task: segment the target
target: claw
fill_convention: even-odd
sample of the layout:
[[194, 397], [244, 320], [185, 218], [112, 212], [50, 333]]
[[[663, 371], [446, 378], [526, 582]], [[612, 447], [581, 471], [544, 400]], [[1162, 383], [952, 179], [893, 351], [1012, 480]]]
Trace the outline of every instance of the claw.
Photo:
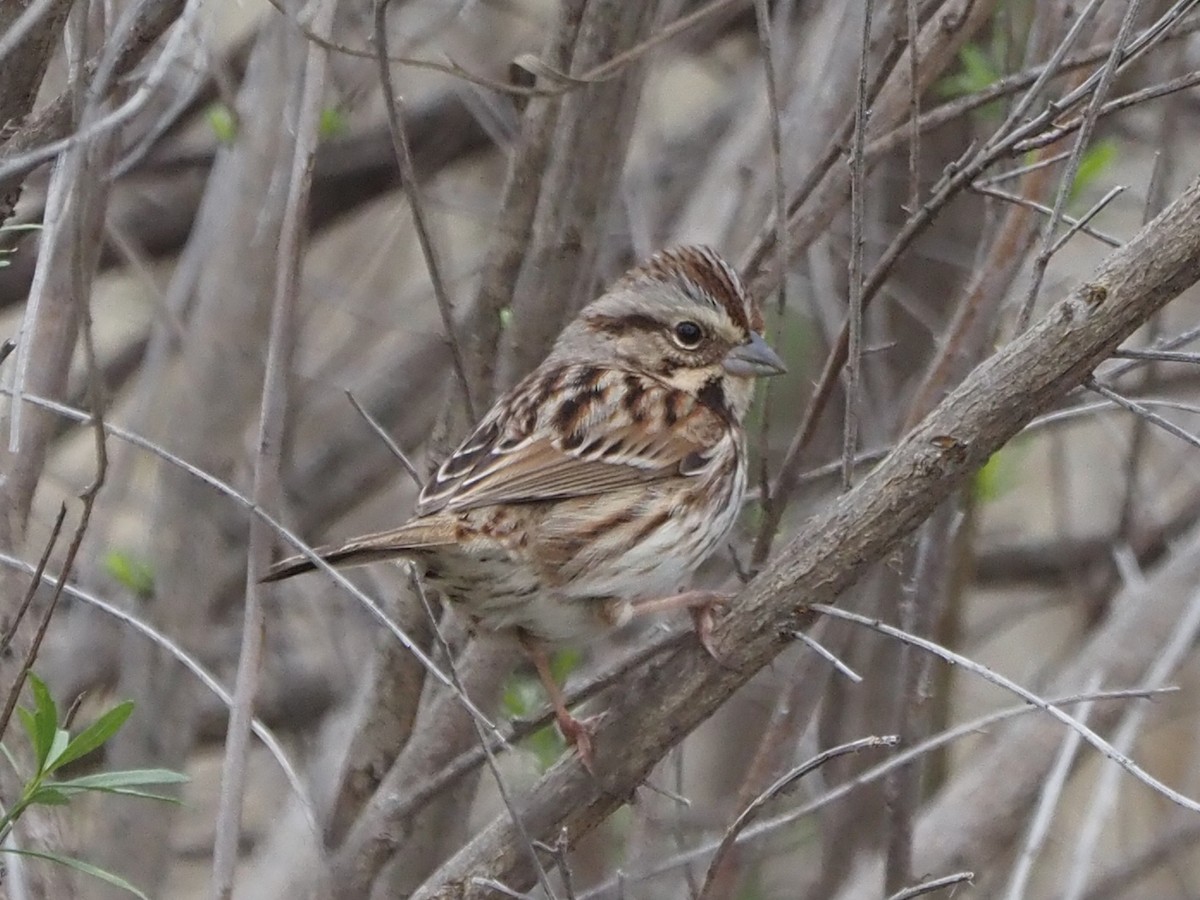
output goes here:
[[715, 622], [712, 605], [693, 608], [691, 612], [695, 632], [701, 645], [710, 656], [720, 664], [721, 660], [712, 639], [712, 632]]
[[732, 668], [722, 657], [715, 646], [712, 633], [715, 623], [715, 610], [719, 607], [726, 605], [729, 599], [727, 595], [713, 593], [708, 602], [694, 606], [690, 610], [694, 625], [694, 629], [699, 643], [713, 660], [724, 668]]
[[592, 739], [602, 716], [594, 716], [581, 719], [576, 718], [564, 710], [556, 713], [556, 723], [565, 740], [569, 745], [574, 747], [584, 768], [595, 778], [596, 772], [594, 765], [593, 743]]
[[640, 603], [635, 606], [635, 615], [648, 614], [686, 608], [692, 616], [697, 636], [702, 646], [715, 661], [724, 666], [725, 664], [718, 653], [712, 640], [712, 632], [715, 621], [715, 609], [729, 603], [730, 596], [716, 591], [706, 590], [694, 590]]

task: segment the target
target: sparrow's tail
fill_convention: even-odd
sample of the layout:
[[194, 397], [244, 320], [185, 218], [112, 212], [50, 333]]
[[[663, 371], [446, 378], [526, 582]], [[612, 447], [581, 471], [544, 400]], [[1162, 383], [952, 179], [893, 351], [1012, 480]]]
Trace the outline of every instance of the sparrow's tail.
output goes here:
[[[338, 567], [350, 567], [413, 556], [415, 551], [446, 545], [454, 540], [454, 524], [434, 517], [412, 522], [398, 528], [357, 538], [339, 546], [315, 549], [316, 555], [329, 564]], [[298, 555], [277, 562], [269, 569], [261, 582], [274, 582], [317, 569], [316, 565], [308, 556]]]

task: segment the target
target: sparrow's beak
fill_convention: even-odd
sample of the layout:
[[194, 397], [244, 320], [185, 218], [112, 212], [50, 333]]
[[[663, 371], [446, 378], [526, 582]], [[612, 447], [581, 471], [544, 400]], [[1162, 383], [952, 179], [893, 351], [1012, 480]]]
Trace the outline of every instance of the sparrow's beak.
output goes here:
[[777, 354], [758, 333], [752, 333], [749, 341], [732, 349], [726, 356], [723, 362], [724, 370], [732, 375], [749, 377], [758, 376], [770, 376], [786, 372], [786, 366]]

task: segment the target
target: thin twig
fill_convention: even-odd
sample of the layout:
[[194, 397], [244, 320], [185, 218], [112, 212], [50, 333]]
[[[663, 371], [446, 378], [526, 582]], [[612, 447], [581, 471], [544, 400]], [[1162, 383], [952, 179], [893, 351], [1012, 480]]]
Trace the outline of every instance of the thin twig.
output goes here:
[[[1126, 190], [1125, 186], [1118, 185], [1111, 188], [1090, 208], [1076, 222], [1068, 222], [1069, 226], [1063, 234], [1057, 238], [1051, 248], [1051, 256], [1056, 253], [1076, 234], [1082, 230], [1089, 228], [1088, 223], [1114, 199]], [[1104, 241], [1113, 247], [1119, 247], [1119, 242]], [[1067, 217], [1063, 216], [1062, 220], [1067, 221]]]
[[814, 612], [855, 623], [890, 637], [909, 643], [1013, 693], [1045, 712], [1080, 734], [1082, 738], [1132, 776], [1174, 804], [1194, 812], [1200, 812], [1200, 802], [1186, 796], [1167, 785], [1147, 772], [1126, 755], [1120, 752], [1102, 737], [1054, 704], [1042, 698], [1003, 675], [971, 659], [929, 640], [910, 634], [880, 621], [826, 604], [814, 604], [809, 607]]
[[[864, 306], [863, 261], [865, 218], [865, 134], [868, 122], [866, 97], [873, 0], [866, 0], [864, 5], [860, 52], [856, 91], [855, 122], [850, 161], [851, 213], [850, 257], [849, 262], [848, 335], [845, 398], [846, 405], [842, 449], [842, 487], [846, 491], [851, 487], [854, 467], [853, 463], [858, 439], [859, 387], [861, 378], [863, 314]], [[916, 52], [915, 45], [910, 47], [910, 55]]]
[[[1139, 498], [1139, 487], [1149, 435], [1149, 424], [1140, 417], [1133, 421], [1123, 467], [1123, 492], [1115, 529], [1116, 540], [1125, 540], [1132, 529]], [[1142, 226], [1151, 220], [1165, 201], [1162, 196], [1169, 166], [1168, 153], [1161, 149], [1156, 151], [1143, 207]], [[1175, 130], [1174, 119], [1169, 109], [1158, 127], [1157, 142], [1159, 147], [1170, 148]], [[1160, 370], [1159, 366], [1149, 365], [1142, 373], [1138, 388], [1143, 392], [1153, 388]], [[1147, 325], [1147, 337], [1152, 345], [1162, 336], [1163, 316], [1154, 316]], [[1178, 54], [1172, 54], [1167, 60], [1173, 60]]]
[[[1070, 149], [1054, 154], [1039, 158], [1034, 161], [1003, 171], [997, 174], [976, 179], [971, 185], [971, 189], [980, 190], [985, 187], [992, 187], [996, 185], [1053, 165], [1064, 160], [1071, 154]], [[1007, 194], [996, 194], [1004, 199], [1010, 199], [1016, 195]], [[1050, 207], [1039, 207], [1049, 214]]]
[[[1088, 4], [1079, 13], [1028, 90], [1012, 108], [1002, 126], [994, 133], [992, 141], [996, 141], [1013, 126], [1021, 121], [1050, 79], [1060, 72], [1062, 63], [1068, 51], [1083, 28], [1092, 19], [1102, 0], [1089, 0]], [[1120, 54], [1120, 41], [1116, 39], [1111, 46], [1107, 55], [1111, 58], [1113, 54]]]
[[[0, 655], [6, 654], [20, 624], [24, 617], [41, 582], [50, 556], [60, 534], [67, 510], [65, 502], [61, 507], [38, 564], [33, 571], [29, 587], [18, 609], [0, 643]], [[0, 714], [0, 740], [2, 740], [17, 704], [24, 682], [27, 669], [22, 671], [17, 679], [10, 685], [3, 710]]]
[[[971, 189], [981, 194], [1007, 202], [1017, 204], [1034, 210], [1045, 215], [1051, 215], [1053, 211], [1050, 207], [1025, 197], [1010, 192], [995, 188], [985, 181], [979, 181], [971, 184]], [[1114, 248], [1119, 247], [1122, 243], [1119, 239], [1099, 231], [1086, 223], [1085, 219], [1077, 219], [1068, 215], [1063, 215], [1062, 219], [1077, 230], [1095, 238], [1105, 244]]]
[[442, 274], [425, 209], [422, 193], [417, 179], [406, 127], [403, 121], [401, 102], [395, 91], [387, 55], [388, 36], [386, 21], [386, 13], [390, 0], [374, 0], [374, 40], [389, 129], [404, 188], [408, 198], [415, 230], [428, 272], [449, 345], [466, 412], [471, 421], [477, 419], [465, 362], [454, 319], [454, 311]]
[[856, 684], [862, 683], [863, 677], [826, 647], [804, 631], [793, 631], [792, 636], [812, 649], [833, 666], [835, 670], [852, 682]]
[[921, 131], [920, 118], [921, 114], [919, 76], [919, 67], [920, 63], [918, 42], [919, 28], [917, 5], [916, 0], [906, 0], [906, 39], [908, 47], [910, 92], [909, 105], [909, 151], [908, 156], [909, 178], [909, 211], [915, 211], [920, 205], [920, 147]]
[[931, 893], [935, 891], [965, 883], [971, 882], [976, 875], [972, 870], [960, 872], [928, 880], [890, 895], [889, 900], [908, 900]]
[[423, 480], [416, 466], [409, 458], [386, 430], [360, 403], [349, 389], [344, 392], [352, 406], [402, 466], [419, 490], [423, 485]]
[[[1081, 900], [1088, 883], [1095, 871], [1094, 856], [1103, 829], [1111, 822], [1109, 813], [1117, 795], [1119, 770], [1109, 767], [1099, 775], [1099, 783], [1093, 787], [1085, 819], [1079, 831], [1062, 900]], [[1146, 683], [1151, 686], [1163, 684], [1182, 665], [1193, 648], [1197, 635], [1200, 631], [1200, 592], [1196, 592], [1167, 643], [1156, 657], [1147, 675]], [[1135, 707], [1127, 713], [1113, 738], [1113, 745], [1124, 751], [1131, 750], [1145, 720], [1145, 708]]]
[[[1174, 94], [1200, 84], [1200, 71], [1193, 71], [1157, 85], [1152, 85], [1111, 100], [1101, 105], [1098, 111], [1098, 117], [1104, 117], [1142, 103]], [[1087, 120], [1083, 117], [1077, 117], [1014, 144], [1008, 152], [1013, 156], [1019, 156], [1031, 150], [1055, 143], [1080, 129]]]
[[[16, 612], [11, 619], [3, 636], [0, 640], [0, 658], [6, 654], [26, 613], [35, 595], [54, 547], [60, 535], [67, 511], [66, 503], [62, 503], [60, 508], [28, 588]], [[0, 739], [2, 739], [7, 725], [7, 718], [0, 718]], [[6, 708], [10, 705], [6, 702]]]
[[726, 830], [711, 859], [700, 894], [701, 900], [707, 899], [726, 855], [732, 848], [740, 835], [753, 821], [765, 806], [790, 789], [800, 779], [835, 758], [874, 747], [894, 747], [899, 742], [896, 736], [871, 736], [836, 746], [820, 753], [784, 774], [761, 793], [739, 814]]
[[[776, 264], [778, 268], [778, 294], [776, 308], [780, 315], [787, 307], [787, 268], [788, 264], [787, 231], [787, 196], [783, 162], [783, 145], [777, 79], [772, 40], [772, 28], [768, 0], [754, 0], [755, 14], [758, 37], [764, 69], [772, 159], [776, 233]], [[770, 505], [770, 484], [767, 453], [772, 409], [772, 384], [769, 380], [764, 390], [759, 435], [758, 466], [761, 504], [766, 508]], [[759, 297], [755, 301], [765, 307], [767, 298]]]
[[[251, 500], [259, 507], [277, 498], [288, 391], [288, 371], [294, 346], [296, 309], [299, 301], [303, 249], [307, 230], [305, 219], [310, 195], [325, 81], [326, 51], [309, 44], [296, 110], [295, 138], [286, 200], [280, 225], [274, 291], [268, 335]], [[263, 607], [263, 593], [271, 589], [259, 583], [269, 566], [274, 535], [266, 523], [257, 518], [250, 521], [242, 632], [232, 709], [227, 730], [214, 838], [211, 894], [217, 900], [232, 899], [240, 842], [241, 823], [253, 705], [263, 658], [266, 623]], [[312, 10], [314, 29], [327, 32], [332, 25], [337, 0], [316, 0]]]
[[42, 21], [55, 5], [62, 6], [63, 0], [38, 0], [26, 6], [18, 17], [5, 31], [0, 37], [0, 65], [5, 59], [29, 33], [34, 28]]
[[1127, 410], [1134, 413], [1152, 424], [1185, 441], [1195, 447], [1200, 448], [1200, 438], [1192, 434], [1164, 417], [1157, 414], [1148, 409], [1145, 403], [1132, 400], [1120, 394], [1093, 378], [1089, 378], [1085, 383], [1086, 387]]
[[[1047, 837], [1057, 807], [1078, 754], [1081, 738], [1079, 731], [1069, 731], [1065, 736], [1050, 772], [1043, 784], [1025, 840], [1018, 855], [1008, 883], [1007, 900], [1021, 900], [1025, 896], [1034, 865]], [[1085, 725], [1094, 705], [1090, 702], [1084, 702], [1077, 715], [1077, 721]], [[1098, 689], [1100, 678], [1098, 674], [1091, 678], [1087, 691], [1092, 692]]]
[[[456, 62], [442, 63], [409, 57], [384, 55], [384, 62], [443, 73], [491, 90], [516, 97], [553, 97], [616, 77], [628, 66], [636, 62], [656, 47], [691, 29], [708, 18], [741, 4], [747, 0], [711, 0], [707, 4], [677, 19], [638, 44], [581, 74], [570, 75], [539, 63], [536, 57], [522, 60], [522, 67], [555, 82], [553, 88], [531, 87], [498, 81], [471, 72]], [[379, 59], [379, 51], [351, 47], [314, 33], [304, 22], [291, 15], [281, 0], [267, 0], [277, 11], [291, 19], [307, 39], [330, 51], [358, 58]]]
[[1200, 353], [1191, 353], [1180, 351], [1174, 351], [1143, 349], [1118, 349], [1113, 351], [1112, 357], [1136, 360], [1170, 362], [1189, 364], [1200, 364]]
[[1049, 262], [1058, 247], [1053, 238], [1068, 199], [1073, 191], [1084, 151], [1089, 144], [1103, 104], [1119, 67], [1123, 49], [1127, 43], [1142, 0], [1130, 0], [1110, 54], [1100, 72], [1100, 76], [1082, 120], [1077, 139], [1061, 176], [1051, 215], [1044, 227], [1042, 238], [1042, 249], [1034, 260], [1033, 271], [1025, 297], [1019, 309], [1014, 327], [1016, 335], [1022, 333], [1029, 325]]

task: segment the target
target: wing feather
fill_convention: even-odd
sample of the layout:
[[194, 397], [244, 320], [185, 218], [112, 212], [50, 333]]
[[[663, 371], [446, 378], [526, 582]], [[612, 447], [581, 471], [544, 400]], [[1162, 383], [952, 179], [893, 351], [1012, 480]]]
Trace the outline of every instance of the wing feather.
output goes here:
[[520, 503], [596, 495], [657, 481], [700, 474], [707, 452], [728, 433], [723, 418], [697, 399], [647, 375], [578, 365], [536, 372], [503, 398], [450, 458], [445, 461], [422, 494], [417, 513], [424, 516], [440, 510], [460, 511], [502, 503]]

